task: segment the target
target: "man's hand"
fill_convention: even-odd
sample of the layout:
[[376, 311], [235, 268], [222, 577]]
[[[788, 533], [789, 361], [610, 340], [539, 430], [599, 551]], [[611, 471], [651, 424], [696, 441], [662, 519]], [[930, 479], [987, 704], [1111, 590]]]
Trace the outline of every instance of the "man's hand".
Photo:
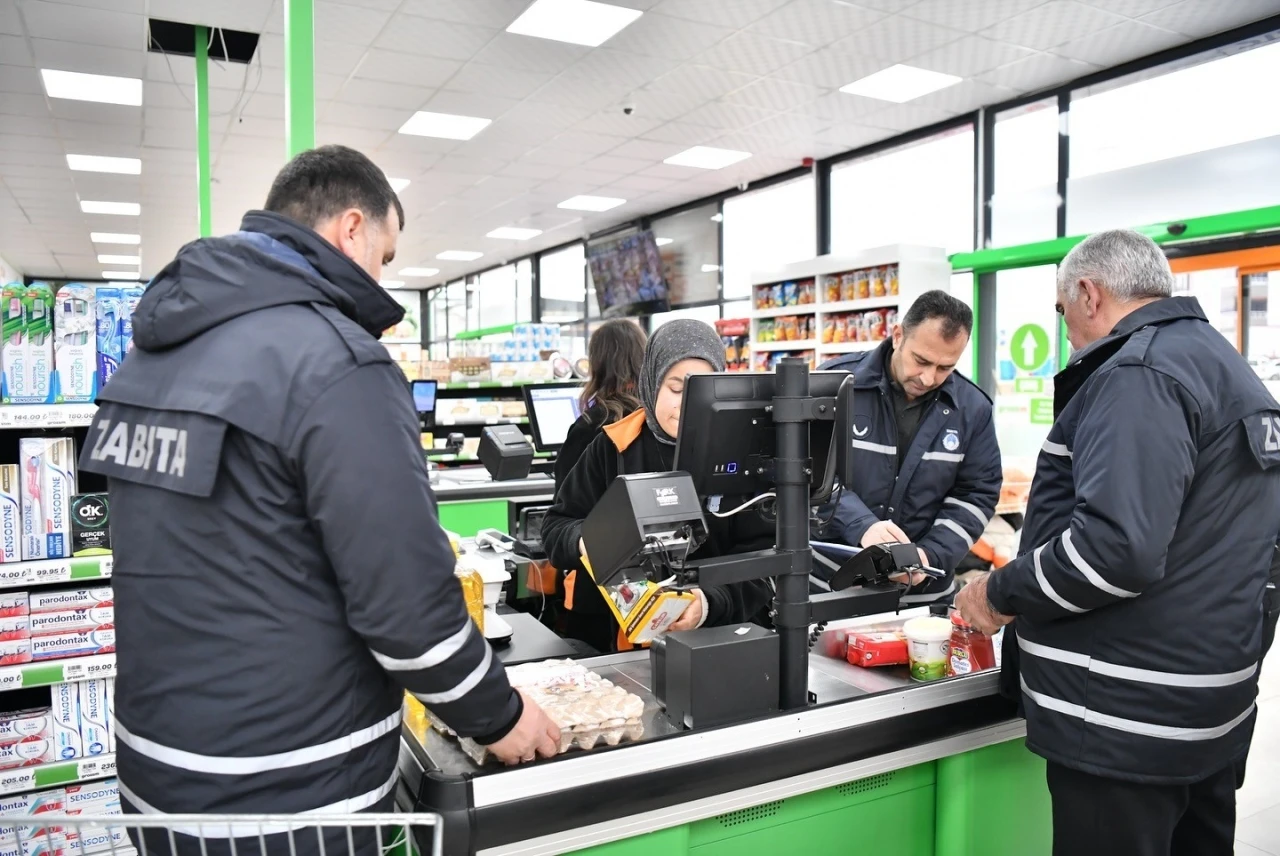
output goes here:
[[[913, 572], [909, 574], [905, 573], [901, 573], [890, 575], [889, 580], [900, 583], [906, 583], [912, 587], [918, 586], [930, 579], [929, 575], [922, 572]], [[920, 559], [920, 564], [925, 567], [929, 566], [929, 560], [923, 548], [917, 547]]]
[[691, 589], [689, 593], [694, 595], [694, 599], [676, 621], [668, 627], [668, 632], [676, 632], [694, 629], [702, 619], [703, 613], [703, 601], [701, 593], [696, 589]]
[[865, 548], [880, 544], [896, 542], [901, 543], [909, 543], [910, 539], [893, 521], [884, 521], [878, 521], [869, 528], [861, 539], [860, 546]]
[[955, 599], [955, 604], [964, 619], [976, 629], [987, 635], [993, 635], [1006, 625], [1014, 620], [1014, 616], [1001, 614], [992, 607], [987, 596], [987, 587], [990, 574], [977, 578], [962, 589]]
[[534, 760], [535, 756], [549, 758], [558, 755], [561, 730], [527, 694], [520, 692], [523, 702], [523, 711], [514, 728], [502, 739], [488, 747], [491, 753], [509, 766]]

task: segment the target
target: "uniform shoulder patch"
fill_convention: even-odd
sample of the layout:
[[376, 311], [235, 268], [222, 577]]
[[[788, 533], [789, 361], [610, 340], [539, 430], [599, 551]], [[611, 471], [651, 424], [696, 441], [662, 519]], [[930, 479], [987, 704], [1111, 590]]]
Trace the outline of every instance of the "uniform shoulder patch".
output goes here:
[[1258, 412], [1245, 417], [1242, 422], [1249, 440], [1249, 446], [1254, 458], [1262, 469], [1267, 470], [1280, 464], [1280, 411], [1271, 410]]
[[152, 486], [194, 496], [211, 496], [220, 462], [227, 423], [210, 416], [189, 412], [154, 410], [104, 401], [97, 411], [79, 460], [81, 470], [139, 484]]

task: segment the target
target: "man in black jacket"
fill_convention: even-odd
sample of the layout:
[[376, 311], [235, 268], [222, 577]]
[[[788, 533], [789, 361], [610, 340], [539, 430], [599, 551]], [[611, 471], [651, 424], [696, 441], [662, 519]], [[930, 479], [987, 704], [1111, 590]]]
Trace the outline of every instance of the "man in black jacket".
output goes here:
[[1280, 487], [1280, 407], [1232, 345], [1208, 323], [1195, 298], [1172, 297], [1173, 274], [1154, 242], [1132, 231], [1111, 231], [1092, 236], [1074, 249], [1058, 269], [1058, 306], [1076, 351], [1054, 386], [1056, 419], [1039, 457], [1017, 560], [961, 591], [956, 604], [979, 629], [990, 632], [1016, 618], [1005, 638], [1005, 675], [1018, 690], [1027, 716], [1028, 747], [1048, 760], [1056, 854], [1150, 856], [1232, 854], [1238, 772], [1250, 746], [1264, 631], [1264, 594], [1276, 542]]
[[[403, 693], [407, 689], [461, 734], [475, 737], [508, 764], [555, 753], [559, 734], [541, 710], [512, 689], [492, 651], [466, 615], [449, 543], [440, 528], [405, 379], [376, 338], [404, 314], [377, 281], [403, 226], [403, 210], [381, 171], [358, 151], [329, 146], [299, 154], [275, 179], [264, 211], [249, 212], [236, 235], [193, 241], [151, 282], [133, 317], [135, 348], [104, 391], [80, 461], [82, 469], [107, 476], [112, 503], [119, 670], [115, 709], [121, 801], [129, 812], [323, 814], [389, 809], [393, 803]], [[257, 841], [231, 840], [232, 852], [254, 852]], [[317, 836], [307, 835], [296, 844], [314, 851]], [[280, 837], [269, 848], [283, 853], [291, 844]], [[169, 849], [163, 835], [147, 849]]]

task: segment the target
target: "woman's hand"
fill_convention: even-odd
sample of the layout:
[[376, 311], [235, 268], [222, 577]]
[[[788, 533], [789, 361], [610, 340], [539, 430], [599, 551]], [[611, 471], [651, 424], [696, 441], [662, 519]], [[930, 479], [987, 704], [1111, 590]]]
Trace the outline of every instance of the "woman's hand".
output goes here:
[[668, 628], [668, 632], [676, 632], [694, 629], [699, 625], [702, 620], [704, 612], [704, 594], [698, 589], [691, 589], [689, 593], [695, 596], [689, 604], [679, 618]]

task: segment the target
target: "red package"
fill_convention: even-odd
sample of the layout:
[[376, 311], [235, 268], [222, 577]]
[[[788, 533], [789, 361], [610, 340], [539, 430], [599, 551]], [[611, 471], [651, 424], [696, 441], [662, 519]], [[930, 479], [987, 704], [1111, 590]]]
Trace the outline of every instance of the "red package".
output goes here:
[[867, 667], [908, 664], [907, 644], [904, 636], [896, 631], [888, 632], [851, 632], [848, 637], [847, 662], [853, 665]]

